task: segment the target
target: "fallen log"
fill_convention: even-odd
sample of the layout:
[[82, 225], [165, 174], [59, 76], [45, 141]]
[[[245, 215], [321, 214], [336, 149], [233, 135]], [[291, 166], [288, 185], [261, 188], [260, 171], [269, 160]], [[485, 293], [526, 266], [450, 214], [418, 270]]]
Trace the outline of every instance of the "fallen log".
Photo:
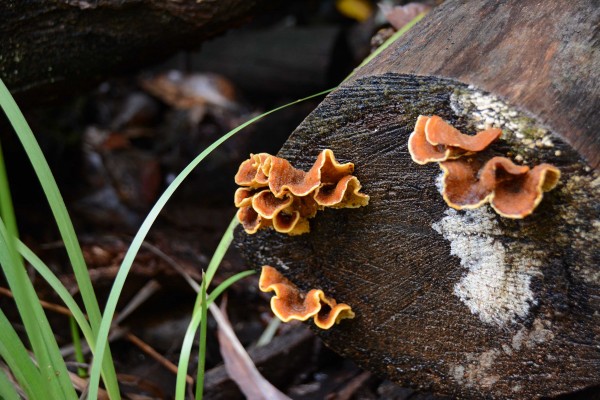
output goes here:
[[66, 93], [73, 93], [77, 88], [86, 87], [112, 74], [127, 72], [161, 60], [179, 50], [200, 46], [201, 42], [243, 22], [262, 0], [246, 1], [242, 0], [206, 1], [186, 0], [182, 1], [130, 0], [71, 0], [47, 1], [0, 1], [0, 56], [0, 76], [22, 105], [34, 103], [44, 99], [58, 98]]
[[[413, 388], [469, 398], [535, 398], [571, 392], [600, 384], [600, 118], [595, 114], [600, 107], [600, 44], [597, 39], [600, 11], [591, 0], [566, 2], [510, 1], [465, 2], [448, 0], [331, 94], [294, 132], [277, 155], [306, 171], [324, 148], [332, 149], [340, 162], [354, 162], [356, 174], [371, 202], [358, 209], [326, 209], [310, 220], [310, 233], [290, 237], [267, 229], [250, 236], [238, 228], [235, 242], [252, 267], [272, 265], [303, 290], [319, 288], [339, 302], [349, 304], [357, 316], [319, 333], [327, 345], [366, 368]], [[412, 161], [406, 145], [419, 115], [438, 115], [464, 132], [476, 132], [490, 125], [502, 129], [503, 135], [486, 150], [489, 157], [504, 156], [523, 165], [553, 164], [562, 172], [557, 188], [547, 193], [533, 214], [522, 219], [501, 218], [487, 204], [475, 210], [454, 210], [445, 203], [438, 188], [441, 172], [436, 163], [421, 166]]]
[[231, 80], [239, 87], [251, 93], [284, 94], [288, 96], [301, 97], [332, 87], [350, 72], [347, 68], [352, 65], [351, 54], [342, 31], [339, 27], [295, 27], [274, 27], [264, 30], [237, 32], [210, 42], [203, 46], [200, 52], [190, 54], [190, 64], [193, 70], [204, 71], [216, 71]]

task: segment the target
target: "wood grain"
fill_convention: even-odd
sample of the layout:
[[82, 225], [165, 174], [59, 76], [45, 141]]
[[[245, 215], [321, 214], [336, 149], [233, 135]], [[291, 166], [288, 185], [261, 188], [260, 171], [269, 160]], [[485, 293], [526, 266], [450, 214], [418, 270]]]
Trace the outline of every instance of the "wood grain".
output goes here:
[[560, 135], [588, 160], [592, 168], [600, 168], [600, 29], [600, 8], [597, 0], [586, 0], [542, 2], [534, 0], [489, 1], [447, 1], [435, 10], [370, 64], [358, 71], [355, 78], [392, 72], [404, 74], [445, 77], [467, 83], [494, 94], [537, 117], [539, 122]]
[[[320, 288], [340, 302], [350, 304], [358, 316], [319, 334], [330, 347], [365, 367], [417, 389], [471, 398], [527, 398], [565, 393], [599, 383], [600, 363], [600, 274], [599, 233], [600, 208], [599, 177], [567, 143], [529, 117], [496, 98], [464, 84], [441, 78], [390, 74], [362, 77], [332, 93], [296, 130], [278, 155], [307, 170], [322, 149], [331, 148], [341, 162], [354, 161], [355, 173], [372, 199], [366, 208], [324, 211], [311, 222], [311, 233], [291, 238], [268, 230], [251, 236], [238, 229], [235, 240], [251, 266], [273, 265], [303, 289]], [[505, 131], [503, 138], [484, 155], [522, 156], [525, 163], [549, 162], [559, 167], [563, 175], [558, 188], [548, 193], [533, 215], [521, 221], [498, 217], [486, 206], [480, 210], [455, 212], [446, 206], [436, 186], [440, 171], [436, 165], [419, 166], [410, 160], [406, 142], [419, 114], [438, 114], [466, 133], [476, 131], [482, 111]]]
[[[278, 155], [307, 170], [321, 150], [331, 148], [341, 162], [355, 162], [355, 171], [371, 201], [365, 208], [322, 211], [311, 223], [311, 233], [292, 238], [266, 230], [250, 237], [238, 229], [235, 240], [251, 266], [273, 265], [304, 290], [320, 288], [338, 301], [351, 305], [357, 316], [319, 334], [329, 346], [363, 366], [410, 387], [467, 398], [537, 398], [571, 392], [600, 384], [600, 144], [598, 109], [600, 100], [599, 10], [594, 1], [551, 2], [506, 0], [470, 2], [448, 0], [333, 93], [296, 129]], [[503, 219], [486, 206], [477, 210], [455, 211], [447, 206], [438, 190], [441, 172], [436, 164], [422, 166], [412, 162], [406, 144], [419, 114], [440, 116], [464, 132], [473, 133], [490, 125], [503, 129], [503, 137], [480, 155], [486, 159], [501, 154], [529, 167], [545, 162], [558, 166], [562, 174], [558, 187], [547, 193], [535, 213], [522, 220]]]

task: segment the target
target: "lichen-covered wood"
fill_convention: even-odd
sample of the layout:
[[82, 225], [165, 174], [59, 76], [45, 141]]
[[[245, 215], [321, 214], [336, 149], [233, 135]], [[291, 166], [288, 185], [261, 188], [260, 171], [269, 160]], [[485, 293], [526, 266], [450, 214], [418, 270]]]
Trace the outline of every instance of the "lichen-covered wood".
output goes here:
[[[597, 28], [600, 24], [600, 11], [591, 0], [552, 2], [521, 0], [468, 2], [448, 0], [333, 93], [297, 128], [278, 155], [305, 169], [322, 149], [331, 148], [341, 162], [354, 162], [355, 172], [371, 202], [365, 208], [327, 211], [311, 222], [311, 233], [293, 238], [266, 231], [250, 237], [238, 229], [235, 240], [251, 266], [273, 265], [302, 290], [318, 288], [351, 307], [357, 317], [319, 334], [329, 346], [363, 366], [411, 387], [468, 398], [535, 398], [571, 392], [600, 384], [600, 120], [596, 114], [600, 100], [600, 45]], [[462, 132], [476, 132], [492, 126], [503, 130], [502, 137], [480, 153], [486, 160], [498, 155], [530, 167], [546, 163], [556, 166], [561, 174], [557, 187], [547, 193], [531, 215], [518, 220], [501, 217], [487, 205], [475, 210], [454, 210], [442, 199], [442, 173], [436, 164], [419, 165], [411, 160], [407, 143], [419, 115], [438, 115]]]
[[356, 74], [353, 79], [390, 72], [450, 78], [472, 85], [506, 99], [516, 106], [531, 113], [547, 128], [559, 133], [595, 168], [600, 168], [600, 120], [597, 113], [600, 108], [600, 8], [597, 0], [549, 1], [525, 0], [494, 1], [490, 0], [473, 2], [449, 0], [437, 8], [397, 42]]
[[[600, 42], [598, 36], [600, 10], [593, 1], [547, 2], [524, 0], [466, 2], [448, 0], [335, 91], [297, 128], [279, 153], [299, 168], [308, 168], [316, 155], [325, 148], [333, 149], [340, 162], [354, 162], [354, 173], [371, 199], [366, 208], [326, 211], [311, 221], [311, 233], [293, 238], [266, 231], [250, 237], [238, 229], [235, 241], [252, 267], [274, 266], [302, 290], [318, 288], [351, 307], [357, 317], [319, 334], [329, 346], [363, 366], [411, 387], [468, 398], [534, 398], [562, 394], [600, 385], [600, 134]], [[498, 155], [530, 167], [546, 163], [558, 168], [561, 175], [557, 187], [547, 193], [532, 214], [518, 220], [501, 217], [487, 205], [475, 210], [452, 210], [442, 198], [442, 172], [435, 164], [419, 165], [411, 160], [407, 143], [419, 115], [438, 115], [462, 132], [477, 132], [491, 126], [502, 129], [502, 136], [481, 153], [487, 160]]]
[[150, 0], [6, 0], [0, 2], [0, 76], [21, 103], [27, 105], [45, 99], [56, 98], [115, 73], [130, 71], [161, 59], [181, 49], [200, 46], [201, 42], [243, 22], [262, 0], [190, 0], [172, 1]]
[[[320, 334], [330, 347], [368, 368], [420, 389], [471, 397], [523, 398], [568, 392], [600, 382], [600, 232], [600, 178], [562, 138], [538, 125], [536, 121], [494, 97], [450, 80], [389, 74], [362, 78], [336, 91], [298, 127], [279, 154], [300, 167], [308, 167], [321, 149], [331, 148], [342, 162], [354, 162], [356, 174], [371, 200], [368, 206], [357, 209], [326, 211], [311, 223], [311, 233], [291, 238], [269, 231], [250, 236], [238, 230], [237, 243], [252, 266], [272, 265], [302, 289], [321, 288], [337, 300], [351, 305], [357, 317]], [[547, 162], [557, 166], [563, 174], [557, 188], [547, 194], [535, 213], [522, 220], [503, 219], [486, 206], [476, 210], [458, 211], [448, 208], [439, 192], [441, 172], [436, 165], [417, 165], [408, 154], [407, 141], [419, 114], [438, 114], [463, 131], [482, 130], [479, 108], [503, 130], [503, 137], [488, 148], [489, 155], [510, 156], [530, 165]]]

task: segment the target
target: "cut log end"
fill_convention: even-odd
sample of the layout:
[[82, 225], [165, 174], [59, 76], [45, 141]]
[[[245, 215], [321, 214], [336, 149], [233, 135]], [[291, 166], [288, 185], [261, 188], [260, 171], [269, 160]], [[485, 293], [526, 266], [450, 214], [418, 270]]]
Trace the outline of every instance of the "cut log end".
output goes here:
[[[289, 237], [267, 230], [251, 236], [238, 229], [235, 240], [252, 267], [272, 264], [302, 289], [319, 288], [352, 307], [357, 317], [320, 334], [331, 348], [398, 382], [431, 391], [473, 397], [521, 398], [554, 395], [579, 389], [598, 383], [600, 368], [600, 252], [600, 176], [567, 143], [528, 116], [499, 99], [466, 85], [445, 79], [393, 74], [358, 79], [334, 92], [296, 130], [279, 154], [306, 171], [320, 150], [331, 147], [341, 162], [353, 162], [364, 192], [372, 197], [368, 206], [359, 209], [327, 210], [310, 221], [311, 233], [298, 237]], [[441, 171], [437, 165], [418, 165], [412, 161], [407, 148], [408, 138], [419, 115], [438, 115], [463, 132], [474, 132], [491, 126], [503, 129], [502, 137], [483, 152], [490, 157], [503, 156], [530, 166], [548, 162], [558, 167], [562, 175], [558, 186], [547, 194], [532, 215], [520, 220], [501, 218], [487, 205], [475, 210], [458, 211], [448, 208], [439, 191]]]

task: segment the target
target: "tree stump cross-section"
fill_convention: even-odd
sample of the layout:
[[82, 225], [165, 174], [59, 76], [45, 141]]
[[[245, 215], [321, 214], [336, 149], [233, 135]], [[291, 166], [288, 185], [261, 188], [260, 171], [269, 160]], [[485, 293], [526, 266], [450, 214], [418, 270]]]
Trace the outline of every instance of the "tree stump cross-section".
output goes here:
[[[384, 373], [394, 380], [428, 390], [471, 396], [475, 394], [523, 397], [566, 392], [595, 383], [600, 370], [599, 325], [600, 255], [598, 251], [598, 177], [571, 148], [559, 138], [494, 97], [452, 81], [392, 75], [360, 79], [354, 86], [339, 89], [297, 129], [279, 154], [305, 170], [323, 148], [331, 148], [341, 161], [355, 162], [355, 173], [372, 199], [366, 208], [324, 211], [311, 222], [311, 233], [292, 238], [266, 230], [250, 236], [238, 230], [237, 242], [253, 266], [272, 265], [303, 289], [321, 288], [338, 301], [350, 304], [358, 316], [320, 334], [329, 346], [367, 368]], [[482, 104], [494, 111], [504, 131], [503, 140], [489, 150], [492, 155], [519, 155], [534, 165], [542, 161], [556, 165], [562, 172], [561, 182], [555, 190], [547, 193], [533, 215], [520, 221], [501, 218], [487, 206], [471, 211], [455, 211], [446, 206], [438, 189], [441, 172], [436, 164], [421, 166], [411, 162], [406, 143], [418, 115], [436, 113], [463, 131], [473, 132], [479, 123], [471, 117]]]
[[[357, 316], [319, 333], [327, 345], [365, 367], [402, 384], [424, 390], [470, 398], [536, 398], [570, 392], [600, 384], [600, 174], [596, 166], [598, 141], [592, 129], [599, 124], [587, 108], [568, 110], [572, 121], [580, 121], [573, 131], [564, 131], [559, 118], [519, 91], [485, 91], [500, 86], [485, 63], [468, 65], [476, 71], [460, 73], [457, 65], [435, 68], [426, 62], [423, 70], [411, 70], [418, 60], [432, 58], [426, 47], [437, 48], [436, 33], [447, 28], [442, 22], [450, 20], [454, 37], [474, 37], [509, 14], [515, 20], [536, 14], [537, 1], [477, 2], [472, 13], [467, 13], [470, 2], [448, 1], [334, 92], [294, 131], [278, 155], [306, 171], [321, 150], [331, 148], [340, 162], [353, 162], [364, 192], [372, 198], [368, 206], [356, 209], [325, 210], [311, 220], [311, 232], [292, 238], [267, 229], [251, 236], [238, 229], [235, 241], [252, 267], [272, 265], [302, 289], [320, 288], [338, 301], [351, 305]], [[479, 209], [458, 211], [448, 207], [440, 194], [442, 172], [437, 164], [418, 165], [411, 160], [406, 144], [419, 115], [438, 115], [463, 132], [473, 133], [491, 125], [503, 129], [503, 136], [485, 151], [485, 157], [504, 156], [524, 165], [552, 164], [561, 170], [561, 180], [555, 189], [547, 193], [533, 214], [521, 220], [502, 218], [486, 204]], [[568, 18], [577, 17], [583, 45], [590, 46], [592, 65], [598, 64], [598, 42], [588, 41], [584, 18], [598, 18], [598, 13], [580, 14], [590, 2], [576, 1]], [[512, 53], [521, 51], [503, 45], [502, 32], [496, 32], [487, 45], [488, 52], [503, 51], [509, 61]], [[591, 105], [598, 102], [595, 88], [582, 92], [576, 78], [570, 80]], [[521, 75], [503, 78], [510, 87], [527, 87]], [[402, 51], [416, 46], [414, 41], [434, 43], [410, 54]], [[593, 86], [598, 81], [598, 70], [585, 76]], [[536, 94], [541, 97], [555, 89], [551, 83], [536, 88], [554, 88]], [[519, 24], [505, 24], [509, 38]], [[465, 49], [464, 59], [477, 56]], [[455, 51], [463, 51], [459, 39]], [[574, 93], [564, 88], [566, 98]], [[555, 103], [565, 106], [563, 97]], [[462, 17], [463, 25], [453, 23]]]

